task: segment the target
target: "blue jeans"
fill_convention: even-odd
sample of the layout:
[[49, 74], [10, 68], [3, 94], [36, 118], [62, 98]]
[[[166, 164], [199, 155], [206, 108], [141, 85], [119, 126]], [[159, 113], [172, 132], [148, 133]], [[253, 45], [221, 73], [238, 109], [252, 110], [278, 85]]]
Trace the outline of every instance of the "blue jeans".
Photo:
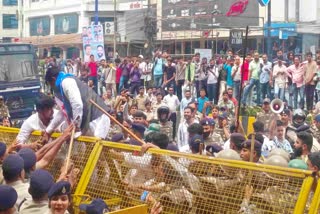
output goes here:
[[279, 88], [279, 87], [276, 83], [274, 86], [274, 94], [275, 98], [282, 99], [280, 100], [285, 101], [284, 99], [285, 97], [284, 98], [285, 92], [285, 88]]
[[261, 85], [261, 96], [262, 94], [260, 101], [263, 102], [261, 101], [267, 97], [271, 100], [271, 95], [272, 97], [271, 92], [271, 88], [269, 82], [265, 83], [260, 83]]
[[139, 93], [140, 82], [131, 82], [130, 89], [130, 94], [135, 95]]
[[129, 88], [128, 81], [128, 77], [126, 76], [121, 76], [120, 80], [119, 89], [120, 92], [122, 88], [124, 88], [128, 89]]
[[248, 103], [246, 102], [249, 95], [249, 94], [254, 86], [256, 86], [257, 96], [257, 104], [260, 104], [260, 81], [257, 79], [250, 79], [249, 83], [250, 84], [246, 86], [244, 90], [244, 93], [242, 97], [241, 102], [243, 104], [250, 104], [251, 102], [251, 101], [250, 99]]
[[305, 87], [304, 85], [298, 88], [296, 84], [297, 83], [293, 83], [292, 85], [293, 89], [293, 93], [294, 99], [293, 105], [294, 109], [297, 109], [298, 107], [298, 94], [300, 98], [299, 101], [299, 108], [303, 109], [304, 107], [304, 101], [305, 91]]
[[162, 79], [163, 75], [154, 75], [154, 87], [161, 87], [162, 85]]
[[292, 84], [288, 86], [288, 95], [289, 93], [288, 106], [294, 107], [293, 106], [293, 100], [294, 88], [293, 84]]
[[207, 84], [207, 87], [208, 97], [210, 101], [214, 101], [215, 104], [218, 103], [217, 96], [217, 83], [213, 83], [215, 84]]
[[234, 97], [238, 100], [240, 100], [240, 93], [241, 81], [234, 81], [233, 84], [233, 97]]
[[313, 109], [314, 95], [315, 89], [315, 85], [307, 85], [305, 86], [306, 102], [307, 110], [309, 111]]

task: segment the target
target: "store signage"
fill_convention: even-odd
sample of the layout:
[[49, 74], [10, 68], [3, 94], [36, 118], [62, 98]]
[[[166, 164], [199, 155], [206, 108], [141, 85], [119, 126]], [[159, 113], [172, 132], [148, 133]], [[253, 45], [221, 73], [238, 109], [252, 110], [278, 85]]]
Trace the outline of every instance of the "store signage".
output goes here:
[[258, 0], [259, 4], [262, 6], [267, 6], [269, 4], [270, 0]]

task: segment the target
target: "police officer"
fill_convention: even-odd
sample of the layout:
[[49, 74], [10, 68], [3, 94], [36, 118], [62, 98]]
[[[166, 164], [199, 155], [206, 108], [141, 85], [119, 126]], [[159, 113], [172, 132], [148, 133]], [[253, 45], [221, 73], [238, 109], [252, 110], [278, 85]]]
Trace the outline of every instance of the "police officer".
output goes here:
[[202, 125], [203, 129], [203, 137], [205, 146], [212, 145], [212, 144], [216, 144], [221, 146], [225, 143], [224, 142], [222, 138], [218, 133], [214, 132], [215, 124], [214, 120], [211, 118], [205, 118], [200, 121], [200, 125]]
[[50, 213], [51, 214], [59, 213], [70, 214], [67, 210], [71, 203], [71, 184], [68, 182], [64, 181], [60, 181], [52, 185], [48, 193], [50, 211], [44, 214]]
[[239, 154], [240, 154], [242, 147], [242, 143], [247, 139], [240, 133], [232, 133], [230, 136], [230, 149], [234, 150], [235, 151]]
[[302, 126], [309, 126], [305, 123], [306, 117], [306, 116], [305, 112], [301, 109], [298, 109], [294, 110], [292, 118], [292, 124], [288, 125], [286, 132], [286, 139], [290, 142], [291, 146], [293, 146], [297, 138], [296, 131], [301, 129]]
[[5, 105], [3, 96], [1, 94], [0, 97], [0, 118], [9, 117], [10, 117], [9, 110], [7, 105]]
[[169, 138], [169, 141], [173, 141], [173, 127], [174, 129], [172, 121], [169, 121], [170, 115], [170, 111], [169, 107], [165, 106], [162, 106], [157, 109], [157, 113], [160, 124], [160, 131], [161, 133], [165, 133]]
[[5, 143], [1, 142], [0, 143], [0, 184], [2, 184], [4, 180], [3, 179], [2, 166], [2, 162], [5, 157], [6, 151], [7, 148]]
[[18, 198], [18, 196], [16, 190], [10, 186], [6, 185], [0, 185], [0, 212], [3, 213], [8, 214], [12, 214], [16, 213], [15, 205]]
[[240, 154], [241, 159], [244, 161], [250, 161], [250, 156], [253, 155], [253, 162], [257, 163], [261, 163], [264, 162], [260, 159], [261, 157], [261, 151], [262, 145], [259, 141], [255, 140], [254, 141], [254, 150], [252, 155], [251, 152], [251, 139], [247, 140], [242, 143], [242, 148]]
[[96, 199], [95, 199], [89, 204], [82, 204], [79, 206], [80, 210], [87, 212], [85, 213], [96, 214], [102, 214], [108, 212], [109, 209], [105, 201], [100, 198]]
[[264, 134], [268, 137], [269, 137], [270, 127], [271, 121], [275, 119], [278, 119], [278, 115], [277, 115], [271, 111], [270, 106], [270, 100], [269, 98], [265, 98], [263, 101], [262, 109], [263, 111], [258, 113], [256, 119], [256, 121], [260, 121], [264, 123]]
[[24, 167], [25, 175], [25, 179], [28, 180], [30, 176], [30, 173], [35, 170], [35, 166], [37, 161], [37, 158], [35, 153], [32, 149], [28, 148], [23, 148], [19, 150], [18, 154], [24, 161]]
[[219, 123], [217, 127], [215, 128], [215, 132], [220, 135], [223, 141], [223, 143], [229, 139], [230, 135], [229, 130], [229, 126], [227, 121], [228, 119], [227, 114], [225, 111], [224, 113], [220, 113], [218, 118]]
[[[319, 142], [320, 144], [320, 114], [319, 114], [317, 115], [316, 115], [314, 119], [314, 123], [311, 127], [311, 131], [314, 138], [316, 139], [317, 143], [314, 141], [314, 144], [318, 145]], [[318, 150], [320, 149], [319, 147]]]
[[18, 210], [20, 203], [26, 198], [30, 198], [30, 196], [28, 192], [28, 184], [24, 183], [25, 174], [24, 169], [24, 162], [22, 158], [17, 154], [9, 154], [4, 160], [2, 166], [3, 176], [6, 184], [14, 188], [18, 194], [18, 198], [16, 204], [16, 210]]
[[29, 191], [30, 195], [31, 193], [32, 199], [27, 199], [21, 204], [19, 212], [21, 214], [42, 214], [48, 212], [49, 212], [49, 207], [48, 192], [51, 187], [54, 183], [54, 179], [52, 175], [47, 171], [42, 169], [38, 169], [31, 173], [30, 178], [30, 182]]

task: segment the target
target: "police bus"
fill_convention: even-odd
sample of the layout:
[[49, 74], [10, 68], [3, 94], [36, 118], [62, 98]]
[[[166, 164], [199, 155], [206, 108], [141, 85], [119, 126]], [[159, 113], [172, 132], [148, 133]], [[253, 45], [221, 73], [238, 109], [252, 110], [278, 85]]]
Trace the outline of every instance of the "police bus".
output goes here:
[[39, 95], [40, 91], [40, 81], [38, 73], [37, 61], [37, 57], [35, 47], [31, 44], [4, 43], [0, 43], [0, 93], [4, 98], [5, 104], [8, 106], [10, 114], [12, 120], [22, 120], [30, 116], [34, 110], [34, 106], [35, 98]]

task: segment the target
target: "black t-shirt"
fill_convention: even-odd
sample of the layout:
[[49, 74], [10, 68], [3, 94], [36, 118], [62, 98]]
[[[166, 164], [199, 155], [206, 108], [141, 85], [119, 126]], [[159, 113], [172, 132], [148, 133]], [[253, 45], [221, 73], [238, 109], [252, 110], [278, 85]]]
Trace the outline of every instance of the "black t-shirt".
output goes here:
[[171, 79], [176, 72], [176, 71], [175, 67], [170, 66], [172, 67], [167, 67], [165, 68], [165, 72], [167, 76], [167, 80]]

